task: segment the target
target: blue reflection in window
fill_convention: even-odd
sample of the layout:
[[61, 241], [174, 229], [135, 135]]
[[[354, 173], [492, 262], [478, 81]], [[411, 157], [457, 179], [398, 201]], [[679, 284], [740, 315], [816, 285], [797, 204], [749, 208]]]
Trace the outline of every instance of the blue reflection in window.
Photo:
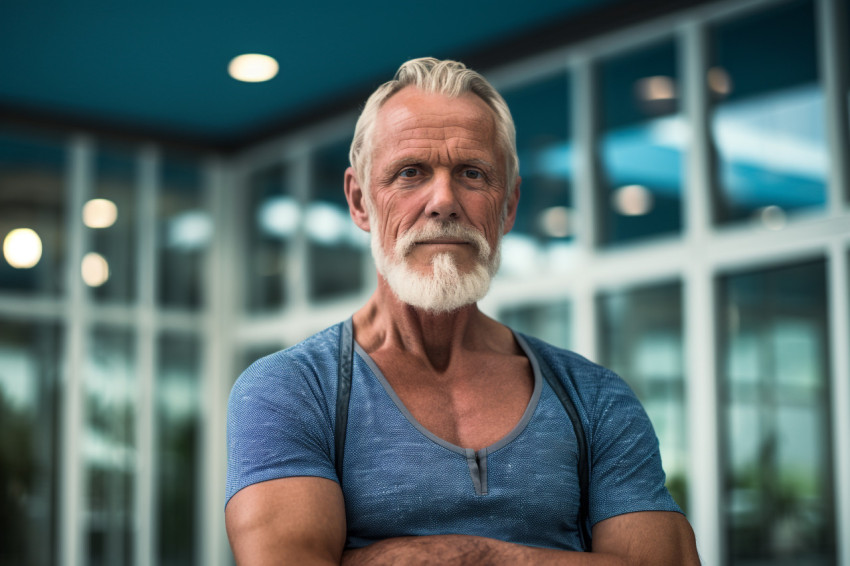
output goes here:
[[520, 203], [513, 230], [504, 238], [502, 272], [520, 274], [549, 269], [564, 262], [553, 261], [573, 238], [575, 229], [575, 213], [572, 207], [571, 183], [573, 174], [570, 135], [569, 106], [569, 77], [564, 71], [513, 89], [506, 89], [503, 94], [509, 106], [516, 125], [517, 147], [522, 181]]
[[714, 56], [708, 75], [708, 86], [716, 102], [711, 123], [717, 153], [718, 221], [725, 222], [755, 217], [771, 227], [781, 227], [785, 212], [824, 206], [826, 195], [827, 157], [823, 94], [818, 84], [814, 11], [811, 0], [783, 5], [771, 11], [717, 26], [712, 33]]
[[599, 158], [602, 168], [603, 187], [600, 194], [602, 228], [599, 235], [602, 243], [613, 243], [679, 231], [681, 227], [681, 201], [682, 153], [686, 137], [684, 121], [677, 115], [679, 104], [675, 44], [669, 41], [610, 59], [601, 65], [599, 76], [603, 102]]
[[362, 288], [364, 279], [364, 257], [368, 248], [369, 236], [354, 224], [350, 217], [344, 190], [344, 173], [348, 165], [348, 153], [351, 141], [350, 136], [320, 148], [313, 157], [311, 199], [304, 212], [304, 228], [309, 244], [310, 298], [322, 300], [357, 292]]
[[247, 309], [253, 312], [279, 308], [288, 300], [286, 282], [286, 269], [291, 238], [297, 232], [301, 210], [283, 182], [287, 172], [282, 165], [276, 164], [251, 174], [247, 184], [248, 209], [253, 220], [247, 227], [246, 249], [243, 256], [246, 264], [244, 288], [245, 292], [244, 298]]

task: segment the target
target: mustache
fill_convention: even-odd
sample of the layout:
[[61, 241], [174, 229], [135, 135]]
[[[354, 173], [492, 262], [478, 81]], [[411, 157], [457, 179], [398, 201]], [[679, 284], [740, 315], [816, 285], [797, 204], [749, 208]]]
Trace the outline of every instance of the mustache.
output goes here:
[[429, 240], [443, 238], [463, 241], [471, 245], [476, 249], [478, 257], [483, 261], [488, 259], [491, 253], [491, 248], [482, 232], [474, 228], [455, 222], [431, 221], [418, 228], [412, 228], [403, 233], [396, 243], [394, 251], [397, 259], [401, 260], [409, 254], [418, 241]]

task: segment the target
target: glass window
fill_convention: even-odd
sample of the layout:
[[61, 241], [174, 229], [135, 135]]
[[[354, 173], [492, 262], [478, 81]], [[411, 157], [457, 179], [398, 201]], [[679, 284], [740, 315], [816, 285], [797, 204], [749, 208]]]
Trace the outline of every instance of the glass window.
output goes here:
[[134, 333], [128, 329], [104, 326], [97, 326], [90, 334], [84, 371], [85, 427], [82, 450], [85, 463], [85, 524], [87, 563], [93, 566], [118, 566], [132, 564], [135, 505], [133, 501], [136, 463], [135, 433], [136, 403], [138, 388], [135, 372], [135, 346]]
[[158, 257], [159, 271], [159, 301], [162, 306], [198, 309], [203, 301], [204, 255], [212, 238], [213, 230], [212, 222], [207, 209], [201, 171], [199, 163], [186, 157], [167, 156], [162, 165], [161, 190], [158, 200], [158, 221], [160, 228]]
[[314, 183], [311, 200], [305, 212], [305, 230], [309, 243], [310, 299], [320, 300], [357, 292], [362, 289], [364, 281], [364, 258], [369, 248], [369, 235], [358, 228], [351, 219], [344, 191], [344, 173], [349, 164], [348, 155], [351, 139], [349, 138], [319, 149], [313, 157], [312, 178]]
[[266, 344], [263, 345], [255, 344], [241, 348], [236, 355], [236, 366], [237, 375], [233, 376], [234, 381], [240, 374], [257, 360], [286, 348], [286, 346], [279, 344]]
[[685, 400], [682, 301], [682, 287], [679, 281], [601, 294], [598, 301], [600, 320], [600, 362], [625, 378], [644, 405], [659, 438], [662, 459], [667, 478], [667, 487], [680, 506], [687, 510], [687, 495], [688, 439]]
[[195, 543], [199, 525], [196, 519], [199, 502], [200, 487], [203, 483], [200, 472], [200, 402], [201, 396], [200, 379], [201, 347], [196, 336], [180, 334], [163, 334], [159, 341], [159, 360], [156, 379], [157, 479], [157, 518], [158, 564], [165, 566], [190, 566], [198, 563]]
[[600, 65], [598, 73], [601, 103], [600, 122], [601, 131], [598, 154], [600, 162], [599, 218], [600, 222], [599, 241], [604, 244], [614, 244], [657, 235], [677, 233], [681, 230], [682, 164], [686, 136], [684, 120], [680, 114], [681, 87], [678, 80], [676, 43], [670, 40], [605, 60]]
[[566, 264], [558, 259], [574, 236], [576, 218], [572, 200], [572, 162], [569, 77], [566, 72], [561, 72], [519, 87], [504, 89], [503, 94], [515, 121], [517, 146], [522, 181], [520, 202], [515, 225], [503, 241], [501, 274], [524, 276], [544, 270], [553, 270]]
[[58, 417], [59, 413], [58, 376], [61, 361], [59, 328], [52, 324], [46, 324], [0, 320], [0, 533], [0, 564], [13, 564], [45, 566], [59, 562], [55, 544], [57, 536], [59, 470], [60, 454]]
[[66, 195], [64, 183], [66, 162], [65, 148], [58, 142], [48, 139], [38, 139], [3, 130], [0, 134], [0, 242], [2, 249], [0, 256], [0, 291], [55, 296], [64, 291], [64, 266], [66, 243], [65, 225]]
[[246, 242], [248, 247], [244, 256], [248, 264], [244, 287], [246, 291], [245, 304], [249, 311], [263, 311], [282, 307], [286, 300], [286, 278], [287, 262], [291, 240], [297, 230], [301, 212], [299, 206], [284, 185], [285, 169], [279, 164], [254, 173], [248, 180], [248, 210], [252, 221], [246, 226], [247, 234]]
[[716, 148], [717, 218], [720, 223], [753, 218], [771, 229], [782, 228], [788, 212], [809, 208], [821, 208], [825, 205], [828, 154], [826, 146], [824, 97], [818, 79], [814, 8], [811, 0], [781, 3], [774, 9], [715, 26], [711, 31], [712, 60], [707, 83], [715, 101], [711, 121], [714, 144]]
[[136, 286], [135, 275], [136, 242], [135, 221], [135, 163], [132, 153], [106, 149], [98, 152], [95, 164], [95, 183], [92, 198], [86, 202], [82, 211], [82, 221], [91, 231], [91, 248], [83, 258], [82, 273], [85, 283], [91, 287], [95, 300], [128, 303], [134, 299]]
[[835, 563], [833, 488], [831, 472], [829, 378], [827, 345], [829, 341], [826, 292], [826, 265], [823, 260], [804, 264], [728, 275], [720, 280], [720, 303], [723, 334], [721, 360], [723, 459], [726, 469], [721, 509], [725, 509], [730, 563], [746, 565], [770, 563], [827, 565]]
[[571, 323], [569, 304], [566, 300], [534, 304], [514, 305], [502, 308], [499, 312], [499, 320], [514, 330], [543, 340], [553, 345], [563, 348], [569, 348], [571, 344], [570, 321]]

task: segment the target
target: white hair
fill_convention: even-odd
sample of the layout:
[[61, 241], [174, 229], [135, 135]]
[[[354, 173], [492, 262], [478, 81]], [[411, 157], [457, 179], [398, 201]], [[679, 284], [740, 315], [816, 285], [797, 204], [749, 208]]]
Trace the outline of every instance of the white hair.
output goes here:
[[506, 163], [505, 178], [507, 190], [506, 204], [515, 187], [518, 176], [519, 163], [516, 149], [515, 126], [508, 107], [503, 98], [482, 75], [466, 67], [463, 63], [426, 57], [408, 61], [399, 68], [393, 79], [381, 85], [368, 99], [357, 121], [349, 155], [350, 163], [366, 198], [368, 207], [371, 203], [368, 187], [372, 156], [372, 140], [378, 112], [388, 99], [407, 86], [413, 86], [427, 93], [440, 94], [450, 97], [458, 97], [468, 93], [473, 93], [483, 100], [494, 112], [497, 142], [503, 152]]

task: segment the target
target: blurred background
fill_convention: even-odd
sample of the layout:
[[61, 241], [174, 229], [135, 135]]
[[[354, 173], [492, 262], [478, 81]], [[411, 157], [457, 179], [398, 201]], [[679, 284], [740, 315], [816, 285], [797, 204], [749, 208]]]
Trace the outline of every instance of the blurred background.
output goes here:
[[[530, 0], [291, 3], [269, 1], [135, 4], [38, 0], [0, 3], [0, 537], [0, 565], [229, 566], [232, 560], [223, 526], [226, 403], [230, 386], [248, 363], [348, 317], [370, 295], [375, 279], [366, 237], [349, 220], [341, 182], [358, 107], [407, 58], [429, 55], [463, 60], [489, 77], [504, 94], [515, 117], [523, 183], [519, 217], [503, 245], [503, 268], [481, 308], [515, 328], [576, 351], [621, 373], [643, 401], [658, 432], [670, 490], [690, 517], [705, 565], [850, 565], [850, 221], [848, 92], [850, 11], [843, 0]], [[233, 58], [251, 53], [273, 57], [267, 76], [256, 63], [240, 70]]]

